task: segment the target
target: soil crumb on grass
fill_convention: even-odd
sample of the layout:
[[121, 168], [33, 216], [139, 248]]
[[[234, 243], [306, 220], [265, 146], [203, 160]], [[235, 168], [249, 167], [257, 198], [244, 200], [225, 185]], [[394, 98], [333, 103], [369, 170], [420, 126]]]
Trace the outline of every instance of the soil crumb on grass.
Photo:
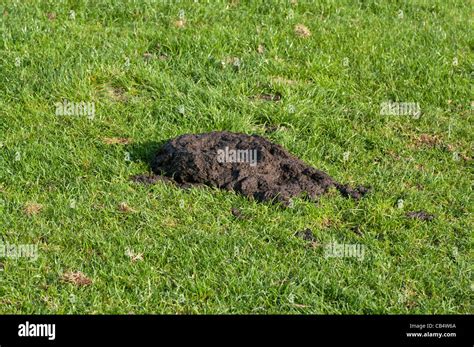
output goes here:
[[[259, 136], [227, 132], [223, 131], [200, 134], [186, 134], [170, 140], [159, 150], [151, 164], [152, 171], [158, 175], [164, 175], [171, 178], [179, 185], [204, 185], [237, 192], [260, 201], [276, 201], [288, 205], [291, 198], [300, 196], [312, 200], [325, 193], [331, 188], [337, 189], [343, 196], [358, 199], [368, 192], [367, 188], [361, 186], [354, 188], [337, 182], [327, 174], [308, 165], [279, 146]], [[147, 182], [148, 178], [135, 178], [142, 181]]]
[[311, 36], [311, 32], [310, 31], [305, 25], [301, 24], [297, 24], [294, 29], [295, 32], [297, 36], [305, 38]]
[[242, 220], [246, 219], [242, 212], [242, 211], [237, 208], [232, 208], [231, 211], [232, 215], [237, 219]]
[[311, 242], [315, 242], [317, 241], [311, 229], [307, 228], [305, 230], [299, 231], [294, 235], [306, 241]]
[[125, 202], [121, 202], [118, 206], [118, 210], [121, 212], [128, 213], [132, 213], [137, 212], [132, 208]]
[[91, 284], [92, 284], [92, 280], [86, 276], [80, 271], [76, 271], [78, 272], [67, 272], [62, 275], [62, 281], [67, 283], [71, 283], [77, 286], [87, 286]]
[[353, 226], [349, 229], [357, 235], [359, 236], [363, 236], [363, 234], [361, 230], [360, 226], [356, 225], [354, 226]]
[[428, 213], [424, 211], [410, 211], [412, 212], [407, 212], [406, 215], [408, 218], [421, 220], [424, 221], [430, 221], [434, 219], [435, 217], [435, 215]]

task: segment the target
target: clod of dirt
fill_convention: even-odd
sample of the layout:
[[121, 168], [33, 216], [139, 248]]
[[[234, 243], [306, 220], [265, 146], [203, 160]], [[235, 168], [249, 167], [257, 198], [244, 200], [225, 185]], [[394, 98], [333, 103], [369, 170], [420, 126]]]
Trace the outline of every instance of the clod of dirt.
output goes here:
[[276, 125], [265, 124], [267, 125], [264, 125], [264, 130], [266, 134], [269, 133], [275, 132], [281, 129], [283, 130], [286, 129], [282, 126]]
[[236, 208], [232, 208], [231, 211], [232, 215], [236, 218], [240, 220], [242, 220], [246, 219], [242, 212], [240, 212], [242, 211]]
[[297, 36], [305, 38], [311, 36], [311, 32], [310, 31], [305, 25], [301, 24], [297, 24], [294, 29], [295, 32]]
[[349, 229], [352, 231], [357, 235], [359, 236], [363, 236], [363, 234], [358, 225], [354, 225], [356, 226], [353, 226]]
[[271, 101], [276, 102], [281, 100], [282, 96], [281, 94], [277, 92], [278, 93], [272, 94], [267, 94], [265, 93], [256, 95], [254, 98], [258, 100]]
[[317, 241], [311, 229], [307, 228], [307, 229], [300, 231], [299, 231], [294, 235], [306, 241], [311, 242], [315, 242]]
[[118, 210], [121, 212], [128, 213], [130, 213], [137, 212], [132, 208], [125, 202], [121, 202], [118, 206]]
[[62, 281], [67, 283], [71, 283], [77, 286], [87, 286], [91, 284], [92, 284], [92, 280], [90, 279], [80, 271], [76, 271], [78, 272], [68, 272], [63, 274], [61, 280], [62, 278]]
[[410, 211], [412, 212], [407, 212], [406, 215], [408, 218], [421, 220], [424, 221], [430, 221], [434, 219], [435, 217], [435, 215], [428, 213], [425, 211]]
[[312, 200], [325, 193], [334, 186], [344, 196], [358, 199], [368, 192], [367, 188], [360, 186], [354, 189], [346, 185], [338, 183], [327, 174], [308, 165], [279, 146], [259, 136], [227, 132], [223, 131], [196, 135], [192, 134], [182, 135], [167, 142], [157, 153], [151, 164], [151, 168], [156, 174], [170, 177], [180, 185], [186, 184], [195, 185], [205, 185], [238, 192], [248, 197], [261, 201], [278, 201], [288, 205], [292, 197], [300, 196]]

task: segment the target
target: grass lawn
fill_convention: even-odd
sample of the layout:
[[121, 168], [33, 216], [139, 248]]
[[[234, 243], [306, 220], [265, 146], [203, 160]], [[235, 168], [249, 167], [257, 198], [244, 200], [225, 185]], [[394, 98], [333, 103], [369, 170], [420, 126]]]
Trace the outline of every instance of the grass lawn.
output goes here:
[[[474, 34], [470, 0], [357, 1], [275, 2], [219, 1], [209, 3], [136, 1], [5, 1], [0, 6], [0, 242], [6, 245], [36, 245], [38, 258], [3, 256], [0, 260], [0, 313], [317, 313], [324, 314], [401, 313], [472, 313], [474, 283], [472, 278], [473, 218], [473, 107], [472, 86]], [[148, 158], [168, 139], [186, 133], [199, 133], [221, 130], [263, 135], [340, 182], [372, 186], [371, 193], [358, 202], [333, 193], [325, 196], [316, 204], [297, 198], [290, 208], [252, 201], [233, 193], [209, 188], [183, 189], [164, 183], [148, 186], [130, 182], [130, 176], [149, 171]], [[362, 246], [364, 257], [327, 257], [325, 252], [330, 243]], [[94, 114], [57, 115], [57, 102], [94, 103]], [[381, 105], [386, 102], [418, 103], [422, 114], [383, 114]], [[406, 212], [423, 210], [436, 216], [430, 221], [407, 218]], [[310, 243], [294, 234], [309, 227], [318, 241]], [[281, 95], [280, 101], [260, 100], [263, 94]], [[238, 208], [245, 217], [239, 220], [230, 211]]]

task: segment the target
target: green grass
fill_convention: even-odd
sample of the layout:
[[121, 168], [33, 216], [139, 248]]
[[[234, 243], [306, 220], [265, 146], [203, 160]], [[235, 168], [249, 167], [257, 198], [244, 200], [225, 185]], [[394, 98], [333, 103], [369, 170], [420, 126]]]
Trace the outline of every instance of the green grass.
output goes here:
[[[0, 232], [2, 243], [38, 245], [38, 260], [0, 258], [0, 313], [471, 313], [473, 296], [472, 263], [473, 150], [472, 85], [474, 39], [471, 1], [373, 1], [263, 2], [227, 2], [197, 3], [93, 1], [5, 1], [0, 6]], [[147, 159], [164, 141], [181, 134], [225, 130], [264, 135], [317, 168], [325, 170], [338, 181], [372, 186], [372, 193], [358, 203], [330, 193], [315, 204], [296, 198], [293, 208], [257, 203], [232, 193], [209, 188], [184, 190], [168, 185], [140, 186], [129, 181], [129, 176], [149, 171]], [[96, 113], [93, 120], [83, 116], [55, 116], [55, 103], [63, 100], [95, 102]], [[364, 245], [365, 258], [325, 258], [323, 246], [331, 242]], [[422, 117], [380, 115], [382, 101], [419, 102]], [[62, 281], [63, 272], [82, 271], [93, 283], [82, 287]], [[294, 233], [311, 227], [321, 247], [310, 247]], [[438, 216], [430, 222], [407, 219], [406, 211], [425, 210]], [[283, 96], [280, 102], [255, 101], [254, 95], [279, 92]], [[294, 32], [295, 24], [306, 24], [312, 36], [300, 38]], [[133, 140], [133, 144], [104, 144], [104, 138], [122, 137]], [[31, 202], [44, 206], [37, 215], [28, 215], [24, 209]], [[236, 220], [229, 210], [240, 208], [248, 219]], [[143, 253], [143, 260], [132, 262], [126, 252]], [[121, 212], [117, 206], [124, 201], [133, 211]], [[184, 10], [185, 27], [174, 26]], [[265, 126], [277, 126], [277, 131], [265, 133]], [[430, 135], [428, 143], [417, 141], [424, 134]], [[266, 48], [263, 54], [256, 50], [260, 43]], [[54, 21], [46, 13], [56, 13]], [[241, 64], [231, 64], [235, 56]]]

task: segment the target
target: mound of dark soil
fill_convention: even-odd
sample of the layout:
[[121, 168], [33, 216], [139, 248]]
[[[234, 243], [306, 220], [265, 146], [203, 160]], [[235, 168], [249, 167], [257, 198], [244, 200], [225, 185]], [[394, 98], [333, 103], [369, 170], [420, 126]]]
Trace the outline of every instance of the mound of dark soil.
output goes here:
[[358, 199], [366, 193], [367, 189], [361, 186], [354, 189], [335, 181], [326, 173], [309, 166], [299, 159], [289, 153], [280, 146], [271, 142], [260, 136], [226, 132], [213, 132], [197, 135], [192, 134], [182, 135], [167, 142], [159, 151], [152, 162], [152, 170], [159, 175], [164, 175], [171, 178], [180, 185], [189, 185], [202, 184], [238, 192], [248, 197], [252, 197], [260, 201], [274, 200], [286, 203], [293, 197], [304, 196], [312, 200], [334, 187], [346, 196]]

